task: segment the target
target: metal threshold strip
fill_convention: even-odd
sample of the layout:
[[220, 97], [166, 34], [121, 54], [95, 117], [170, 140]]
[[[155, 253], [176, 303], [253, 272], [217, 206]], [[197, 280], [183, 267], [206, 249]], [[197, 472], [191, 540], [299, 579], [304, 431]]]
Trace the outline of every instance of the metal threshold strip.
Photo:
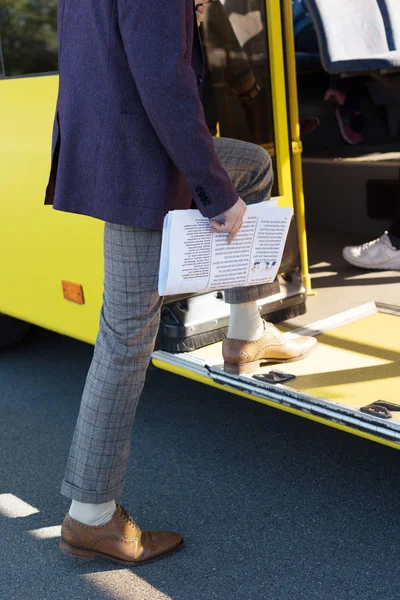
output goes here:
[[[282, 384], [273, 384], [255, 379], [251, 376], [242, 376], [227, 374], [220, 366], [208, 366], [207, 360], [194, 355], [194, 353], [184, 354], [172, 354], [162, 351], [158, 351], [153, 354], [153, 363], [158, 367], [232, 393], [244, 396], [265, 404], [372, 440], [400, 449], [400, 423], [386, 421], [372, 415], [363, 413], [357, 408], [326, 399]], [[399, 307], [378, 304], [371, 302], [312, 324], [307, 327], [289, 332], [285, 335], [319, 335], [380, 312], [400, 317]], [[288, 364], [285, 368], [290, 369]]]

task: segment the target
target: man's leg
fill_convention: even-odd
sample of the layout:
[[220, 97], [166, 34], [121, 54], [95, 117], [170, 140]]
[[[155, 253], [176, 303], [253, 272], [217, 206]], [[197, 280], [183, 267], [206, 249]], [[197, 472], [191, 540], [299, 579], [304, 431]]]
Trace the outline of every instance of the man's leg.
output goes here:
[[[306, 357], [317, 344], [314, 338], [299, 338], [295, 340], [287, 341], [272, 324], [267, 324], [262, 320], [256, 301], [277, 293], [274, 284], [264, 284], [248, 287], [225, 290], [225, 301], [231, 305], [229, 331], [223, 345], [225, 368], [234, 372], [247, 372], [256, 369], [263, 360], [279, 361], [290, 360]], [[219, 157], [236, 188], [240, 197], [249, 205], [270, 199], [273, 183], [273, 172], [271, 159], [264, 149], [254, 144], [226, 138], [214, 138], [214, 143]]]
[[74, 501], [62, 525], [60, 546], [63, 551], [82, 558], [93, 558], [96, 553], [130, 564], [142, 563], [175, 551], [182, 543], [182, 538], [176, 533], [141, 531], [124, 508], [113, 500], [122, 493], [130, 446], [131, 428], [157, 334], [162, 301], [157, 293], [161, 238], [161, 232], [116, 225], [106, 224], [104, 239], [104, 291], [99, 330], [92, 361], [88, 374], [61, 492]]
[[92, 362], [88, 373], [62, 488], [62, 494], [79, 502], [98, 504], [107, 502], [121, 495], [130, 447], [130, 433], [137, 405], [144, 383], [159, 324], [159, 318], [162, 301], [157, 292], [161, 237], [161, 231], [145, 230], [105, 223], [104, 240], [104, 290], [99, 329]]

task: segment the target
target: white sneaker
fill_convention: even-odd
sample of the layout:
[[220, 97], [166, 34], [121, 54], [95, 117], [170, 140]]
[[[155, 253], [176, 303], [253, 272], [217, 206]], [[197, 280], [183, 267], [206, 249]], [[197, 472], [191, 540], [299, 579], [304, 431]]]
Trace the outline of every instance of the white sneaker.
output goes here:
[[381, 237], [370, 242], [357, 246], [348, 246], [343, 249], [343, 256], [346, 261], [355, 266], [366, 269], [387, 270], [400, 270], [400, 250], [395, 248], [391, 242], [387, 232], [385, 232]]

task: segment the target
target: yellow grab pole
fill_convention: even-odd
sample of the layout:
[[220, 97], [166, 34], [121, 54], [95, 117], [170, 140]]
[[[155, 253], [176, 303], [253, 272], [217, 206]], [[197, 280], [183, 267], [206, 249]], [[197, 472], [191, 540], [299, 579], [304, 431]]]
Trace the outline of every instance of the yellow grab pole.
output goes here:
[[286, 98], [285, 75], [285, 64], [283, 47], [282, 42], [282, 30], [280, 0], [266, 0], [266, 6], [267, 24], [269, 51], [270, 71], [272, 87], [272, 98], [274, 125], [274, 132], [275, 154], [277, 158], [276, 165], [276, 177], [278, 184], [280, 198], [279, 203], [282, 206], [293, 207], [293, 200], [291, 167], [287, 110]]
[[305, 213], [305, 205], [301, 156], [302, 150], [302, 145], [300, 134], [297, 82], [296, 74], [295, 47], [292, 12], [292, 4], [291, 0], [283, 0], [284, 18], [284, 26], [288, 89], [290, 126], [292, 142], [292, 162], [294, 186], [294, 200], [302, 270], [303, 282], [308, 295], [313, 295], [309, 271]]

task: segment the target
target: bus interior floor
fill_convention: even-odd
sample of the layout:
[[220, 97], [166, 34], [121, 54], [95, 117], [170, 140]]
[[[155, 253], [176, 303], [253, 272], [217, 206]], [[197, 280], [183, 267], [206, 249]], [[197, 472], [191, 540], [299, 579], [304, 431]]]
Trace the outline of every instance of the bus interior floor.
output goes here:
[[346, 232], [325, 229], [308, 231], [309, 267], [311, 277], [313, 294], [307, 298], [307, 310], [305, 314], [287, 322], [292, 327], [299, 327], [370, 302], [375, 302], [392, 305], [400, 306], [400, 271], [372, 271], [356, 268], [346, 262], [342, 255], [342, 249], [348, 245], [355, 245], [370, 241], [367, 236]]

